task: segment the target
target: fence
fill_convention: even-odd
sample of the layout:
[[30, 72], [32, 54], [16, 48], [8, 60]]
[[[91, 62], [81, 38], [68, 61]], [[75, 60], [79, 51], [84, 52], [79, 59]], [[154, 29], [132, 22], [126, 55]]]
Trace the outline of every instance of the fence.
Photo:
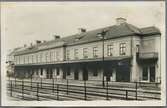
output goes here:
[[[116, 82], [105, 82], [105, 87], [100, 86], [88, 81], [81, 81], [77, 83], [74, 83], [74, 81], [68, 80], [64, 80], [61, 82], [55, 81], [55, 79], [52, 79], [48, 81], [44, 80], [46, 79], [35, 80], [31, 79], [29, 80], [21, 79], [23, 80], [13, 79], [15, 80], [10, 79], [9, 81], [8, 79], [8, 89], [10, 96], [20, 98], [26, 100], [39, 100], [37, 101], [44, 100], [93, 100], [97, 99], [102, 100], [111, 100], [115, 99], [132, 100], [141, 100], [160, 99], [160, 95], [161, 95], [160, 91], [154, 90], [141, 89], [140, 86], [145, 83], [141, 83], [135, 82], [137, 83], [131, 83], [131, 86], [128, 85], [129, 83], [124, 83], [124, 86], [127, 85], [129, 86], [127, 87], [116, 87]], [[100, 81], [96, 84], [101, 83]]]

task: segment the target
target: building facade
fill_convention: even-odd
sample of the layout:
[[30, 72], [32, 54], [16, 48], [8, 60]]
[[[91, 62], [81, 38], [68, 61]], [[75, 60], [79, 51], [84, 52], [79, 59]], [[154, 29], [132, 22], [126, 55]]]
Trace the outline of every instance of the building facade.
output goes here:
[[117, 18], [115, 25], [111, 26], [90, 31], [86, 31], [85, 29], [81, 28], [79, 33], [71, 36], [60, 38], [59, 36], [55, 36], [55, 39], [47, 42], [43, 42], [37, 41], [37, 44], [27, 47], [22, 50], [17, 51], [14, 55], [15, 69], [15, 73], [17, 77], [22, 77], [31, 78], [29, 77], [38, 78], [46, 78], [50, 79], [55, 78], [65, 79], [84, 80], [96, 80], [128, 82], [142, 81], [145, 82], [160, 82], [161, 80], [160, 57], [161, 53], [160, 48], [161, 33], [156, 27], [152, 27], [138, 28], [126, 22], [126, 19], [122, 18]]

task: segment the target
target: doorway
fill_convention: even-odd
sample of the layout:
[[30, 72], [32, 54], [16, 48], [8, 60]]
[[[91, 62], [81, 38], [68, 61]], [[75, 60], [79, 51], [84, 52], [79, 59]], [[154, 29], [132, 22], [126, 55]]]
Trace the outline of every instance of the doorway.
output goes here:
[[74, 74], [74, 80], [78, 80], [79, 78], [78, 69], [75, 69]]
[[83, 69], [83, 80], [86, 80], [84, 81], [88, 80], [88, 70], [85, 66]]
[[119, 66], [118, 68], [117, 66], [116, 73], [116, 81], [121, 82], [130, 82], [130, 67], [126, 66]]

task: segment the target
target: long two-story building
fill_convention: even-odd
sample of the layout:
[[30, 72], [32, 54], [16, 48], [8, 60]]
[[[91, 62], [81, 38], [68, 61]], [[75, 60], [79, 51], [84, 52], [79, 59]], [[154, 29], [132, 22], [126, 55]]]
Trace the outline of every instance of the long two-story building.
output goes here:
[[15, 73], [16, 77], [25, 77], [46, 78], [51, 79], [53, 78], [81, 80], [96, 80], [132, 82], [136, 81], [155, 82], [161, 82], [161, 70], [160, 66], [161, 54], [160, 48], [161, 34], [159, 30], [154, 26], [142, 28], [139, 28], [126, 22], [126, 19], [122, 18], [117, 18], [115, 25], [94, 30], [90, 31], [86, 31], [86, 29], [81, 28], [79, 33], [74, 35], [61, 38], [60, 36], [55, 36], [55, 39], [50, 41], [44, 42], [37, 41], [37, 44], [27, 47], [22, 50], [17, 51], [14, 55], [15, 67]]

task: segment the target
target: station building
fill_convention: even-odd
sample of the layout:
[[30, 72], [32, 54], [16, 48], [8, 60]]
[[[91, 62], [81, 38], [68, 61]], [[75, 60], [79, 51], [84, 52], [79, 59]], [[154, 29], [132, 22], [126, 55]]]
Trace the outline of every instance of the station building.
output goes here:
[[55, 78], [63, 79], [84, 80], [99, 80], [125, 82], [133, 82], [137, 81], [144, 82], [161, 82], [161, 76], [160, 59], [161, 54], [160, 47], [161, 35], [160, 30], [153, 26], [143, 28], [139, 28], [126, 22], [126, 19], [122, 18], [116, 18], [116, 24], [106, 27], [90, 31], [85, 30], [87, 29], [79, 28], [80, 32], [74, 35], [65, 37], [61, 37], [57, 35], [54, 40], [43, 42], [39, 41], [34, 45], [26, 47], [21, 50], [15, 52], [14, 57], [15, 69], [15, 73], [16, 77], [22, 77], [31, 78], [29, 77], [38, 78], [46, 78], [50, 79]]

